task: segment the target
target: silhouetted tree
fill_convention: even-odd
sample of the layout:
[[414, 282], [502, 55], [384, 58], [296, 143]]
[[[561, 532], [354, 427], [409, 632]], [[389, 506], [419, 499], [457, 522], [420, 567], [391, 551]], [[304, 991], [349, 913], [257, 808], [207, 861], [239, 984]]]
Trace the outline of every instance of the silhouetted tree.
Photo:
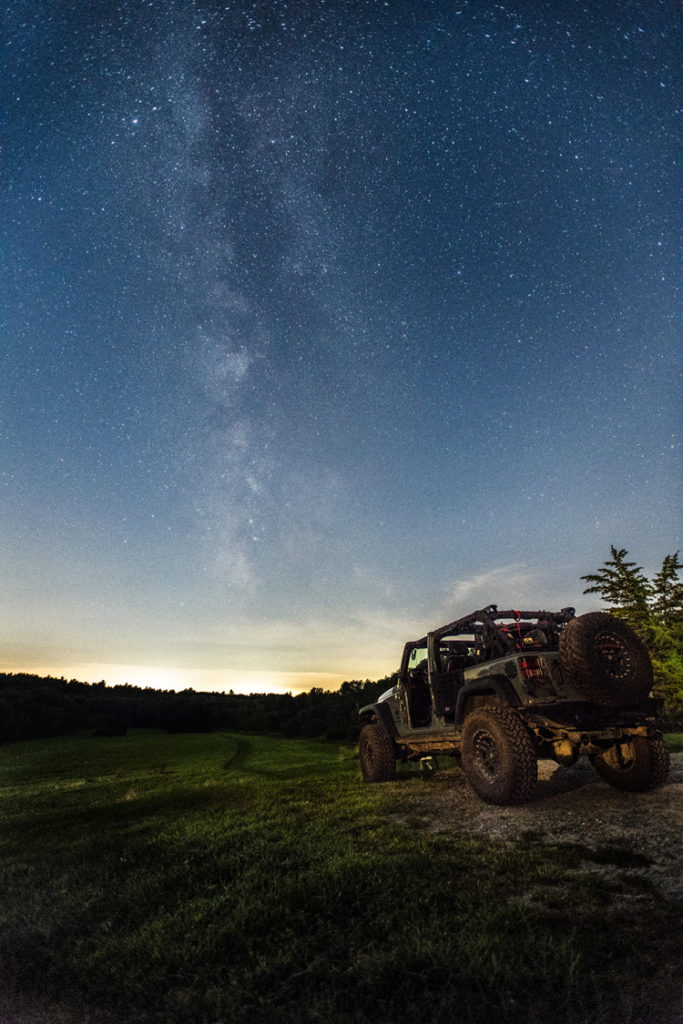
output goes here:
[[648, 617], [648, 601], [654, 590], [644, 575], [641, 567], [634, 562], [626, 561], [627, 550], [611, 547], [611, 558], [605, 561], [604, 566], [597, 572], [580, 577], [592, 585], [584, 589], [584, 593], [599, 593], [607, 603], [610, 612], [626, 619], [637, 625]]
[[679, 551], [674, 554], [665, 556], [661, 571], [653, 578], [652, 587], [652, 611], [667, 624], [674, 624], [683, 620], [683, 584], [678, 578], [679, 571], [683, 568], [679, 559]]

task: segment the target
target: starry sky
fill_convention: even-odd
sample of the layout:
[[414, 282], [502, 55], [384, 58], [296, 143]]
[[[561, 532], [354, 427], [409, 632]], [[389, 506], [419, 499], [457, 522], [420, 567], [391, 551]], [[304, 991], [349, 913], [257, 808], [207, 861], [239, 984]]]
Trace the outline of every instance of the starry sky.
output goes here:
[[517, 607], [597, 607], [579, 579], [609, 557], [610, 544], [625, 548], [649, 576], [681, 545], [680, 373], [681, 303], [680, 187], [681, 19], [677, 0], [460, 0], [97, 0], [16, 0], [3, 4], [0, 391], [0, 669], [177, 688], [293, 691], [386, 675], [396, 669], [404, 641], [488, 603]]

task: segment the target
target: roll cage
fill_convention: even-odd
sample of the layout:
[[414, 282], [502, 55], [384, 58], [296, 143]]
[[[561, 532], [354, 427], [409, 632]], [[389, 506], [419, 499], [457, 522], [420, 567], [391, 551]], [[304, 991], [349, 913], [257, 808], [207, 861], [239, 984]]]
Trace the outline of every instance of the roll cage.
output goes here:
[[517, 610], [513, 609], [499, 611], [496, 605], [490, 605], [482, 609], [448, 623], [406, 646], [411, 649], [424, 647], [429, 649], [432, 670], [443, 671], [449, 658], [457, 659], [461, 665], [475, 665], [520, 651], [531, 650], [558, 650], [559, 634], [568, 622], [575, 617], [575, 608], [567, 607], [558, 612]]

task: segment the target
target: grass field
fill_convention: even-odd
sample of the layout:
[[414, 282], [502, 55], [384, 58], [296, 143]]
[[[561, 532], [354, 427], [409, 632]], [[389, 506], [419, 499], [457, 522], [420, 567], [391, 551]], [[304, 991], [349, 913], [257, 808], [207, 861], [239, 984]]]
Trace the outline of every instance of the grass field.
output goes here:
[[0, 1023], [80, 1024], [111, 1021], [120, 1024], [310, 1024], [394, 1024], [411, 1019], [426, 1024], [528, 1024], [671, 1024], [675, 989], [683, 973], [680, 909], [661, 898], [629, 913], [612, 906], [610, 887], [581, 874], [577, 851], [431, 833], [399, 824], [406, 786], [430, 785], [409, 775], [386, 786], [362, 786], [354, 750], [326, 743], [219, 734], [174, 736], [140, 731], [123, 738], [74, 738], [7, 745], [0, 749]]

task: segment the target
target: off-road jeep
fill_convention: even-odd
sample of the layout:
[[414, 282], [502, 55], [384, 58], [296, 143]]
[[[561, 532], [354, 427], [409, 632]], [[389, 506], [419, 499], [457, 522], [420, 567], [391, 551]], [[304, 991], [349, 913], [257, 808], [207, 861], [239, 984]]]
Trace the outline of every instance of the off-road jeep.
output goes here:
[[552, 759], [561, 765], [572, 765], [580, 755], [587, 755], [600, 775], [614, 787], [635, 792], [661, 786], [669, 773], [669, 755], [657, 726], [662, 701], [651, 697], [652, 669], [647, 649], [625, 621], [600, 611], [576, 617], [573, 607], [556, 612], [500, 611], [493, 605], [454, 621], [405, 646], [397, 682], [373, 704], [362, 708], [359, 750], [363, 778], [370, 783], [396, 778], [396, 760], [410, 761], [447, 754], [458, 759], [473, 790], [484, 800], [493, 804], [522, 803], [530, 798], [537, 780], [537, 759]]

